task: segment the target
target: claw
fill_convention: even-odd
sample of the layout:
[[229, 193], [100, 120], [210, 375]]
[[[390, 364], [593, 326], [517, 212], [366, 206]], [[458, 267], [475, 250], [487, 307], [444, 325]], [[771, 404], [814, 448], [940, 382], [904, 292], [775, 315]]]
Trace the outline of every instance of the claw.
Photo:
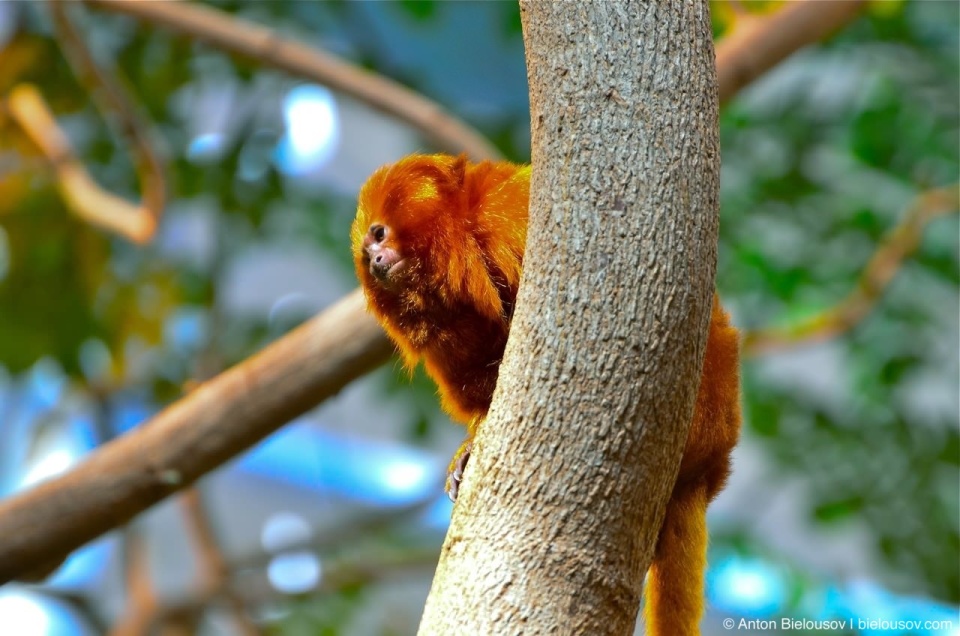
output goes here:
[[447, 495], [451, 502], [455, 503], [457, 499], [458, 495], [459, 487], [459, 481], [455, 479], [452, 474], [447, 477]]
[[466, 465], [469, 459], [472, 448], [472, 443], [467, 443], [462, 448], [448, 473], [446, 488], [449, 497], [452, 502], [456, 502]]

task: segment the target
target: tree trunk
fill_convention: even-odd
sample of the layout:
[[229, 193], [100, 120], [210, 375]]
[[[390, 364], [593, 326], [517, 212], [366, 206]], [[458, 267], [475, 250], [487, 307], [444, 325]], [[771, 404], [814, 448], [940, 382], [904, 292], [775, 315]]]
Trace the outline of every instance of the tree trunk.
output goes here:
[[521, 2], [531, 99], [533, 166], [530, 224], [524, 274], [512, 328], [489, 418], [480, 429], [421, 623], [420, 634], [631, 634], [635, 624], [643, 579], [675, 478], [697, 391], [714, 286], [719, 182], [718, 99], [708, 0], [652, 2]]

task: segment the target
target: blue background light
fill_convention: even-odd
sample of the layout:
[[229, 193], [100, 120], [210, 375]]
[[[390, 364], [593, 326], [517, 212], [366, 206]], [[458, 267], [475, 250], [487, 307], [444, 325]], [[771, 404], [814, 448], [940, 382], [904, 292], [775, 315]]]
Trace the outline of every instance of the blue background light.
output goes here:
[[276, 158], [279, 168], [284, 172], [291, 175], [302, 175], [318, 170], [332, 158], [339, 143], [339, 119], [335, 100], [331, 92], [325, 88], [314, 85], [301, 85], [291, 90], [285, 98], [283, 107], [286, 130], [277, 150]]

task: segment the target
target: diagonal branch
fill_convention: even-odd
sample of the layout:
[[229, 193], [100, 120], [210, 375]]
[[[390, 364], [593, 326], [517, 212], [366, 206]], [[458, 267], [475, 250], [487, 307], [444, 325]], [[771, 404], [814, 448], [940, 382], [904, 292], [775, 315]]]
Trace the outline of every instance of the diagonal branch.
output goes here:
[[889, 233], [865, 267], [854, 290], [842, 301], [832, 308], [794, 325], [782, 328], [767, 328], [744, 333], [743, 348], [744, 354], [753, 356], [789, 347], [818, 342], [835, 337], [849, 330], [863, 320], [873, 308], [905, 258], [909, 256], [919, 245], [922, 231], [926, 224], [937, 217], [957, 210], [960, 205], [960, 186], [956, 185], [928, 191], [922, 194], [912, 203], [902, 222]]
[[439, 105], [394, 81], [350, 64], [318, 49], [280, 36], [274, 31], [215, 9], [197, 4], [178, 2], [146, 2], [135, 0], [85, 0], [88, 4], [97, 8], [124, 14], [189, 36], [223, 50], [325, 85], [354, 97], [381, 111], [407, 122], [442, 149], [452, 153], [465, 152], [476, 160], [500, 158], [500, 153], [485, 137], [447, 112]]
[[375, 322], [363, 313], [364, 300], [358, 290], [256, 355], [208, 381], [128, 435], [116, 439], [102, 447], [73, 470], [0, 503], [0, 585], [37, 563], [69, 552], [160, 501], [269, 435], [283, 424], [339, 391], [350, 381], [380, 365], [393, 349]]

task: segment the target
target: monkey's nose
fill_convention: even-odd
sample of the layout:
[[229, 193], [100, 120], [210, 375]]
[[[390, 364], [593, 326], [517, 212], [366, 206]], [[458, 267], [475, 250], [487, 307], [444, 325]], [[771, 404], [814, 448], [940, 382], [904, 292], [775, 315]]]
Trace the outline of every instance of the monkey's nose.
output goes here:
[[387, 276], [395, 266], [402, 262], [403, 258], [397, 250], [383, 244], [377, 243], [373, 243], [363, 248], [369, 260], [369, 272], [376, 278], [382, 280], [386, 280]]
[[379, 250], [372, 250], [368, 253], [370, 257], [370, 271], [377, 279], [385, 279], [394, 262], [388, 255]]

